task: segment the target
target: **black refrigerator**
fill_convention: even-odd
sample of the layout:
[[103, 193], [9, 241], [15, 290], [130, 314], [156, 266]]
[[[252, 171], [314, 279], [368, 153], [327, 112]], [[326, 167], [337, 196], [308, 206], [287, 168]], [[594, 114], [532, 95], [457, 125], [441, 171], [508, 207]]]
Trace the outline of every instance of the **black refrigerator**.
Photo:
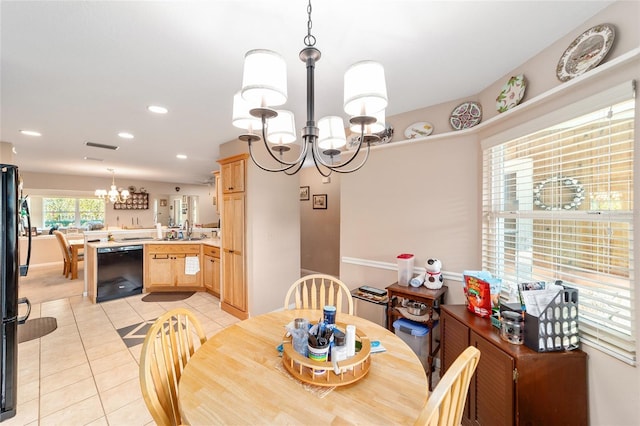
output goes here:
[[[20, 179], [17, 166], [0, 164], [1, 175], [0, 214], [0, 253], [1, 257], [0, 274], [0, 305], [2, 312], [2, 322], [0, 348], [0, 421], [13, 417], [16, 413], [17, 392], [18, 334], [18, 323], [26, 322], [31, 306], [25, 298], [18, 300], [18, 285], [19, 275], [26, 275], [28, 270], [28, 259], [26, 265], [20, 267], [19, 246], [19, 226], [23, 219], [30, 221], [26, 200], [22, 199], [19, 194], [19, 183]], [[27, 314], [23, 317], [18, 318], [18, 307], [19, 303], [26, 303], [28, 307]], [[29, 253], [30, 255], [31, 232], [29, 223], [27, 234], [29, 238]]]

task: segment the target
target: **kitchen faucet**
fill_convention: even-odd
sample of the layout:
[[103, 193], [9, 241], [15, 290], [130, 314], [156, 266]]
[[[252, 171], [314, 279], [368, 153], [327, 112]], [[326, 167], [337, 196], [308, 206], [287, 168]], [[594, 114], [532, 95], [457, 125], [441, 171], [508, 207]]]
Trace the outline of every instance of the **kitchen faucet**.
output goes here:
[[190, 238], [192, 234], [192, 230], [190, 222], [188, 219], [185, 219], [184, 227], [186, 231], [186, 237], [189, 238]]

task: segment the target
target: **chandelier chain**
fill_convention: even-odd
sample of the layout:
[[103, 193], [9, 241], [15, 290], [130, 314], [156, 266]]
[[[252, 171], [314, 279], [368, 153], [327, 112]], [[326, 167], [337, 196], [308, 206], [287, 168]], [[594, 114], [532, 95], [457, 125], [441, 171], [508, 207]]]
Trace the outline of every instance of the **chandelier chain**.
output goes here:
[[307, 47], [311, 47], [315, 45], [316, 41], [316, 37], [311, 34], [312, 26], [311, 12], [312, 12], [311, 0], [309, 0], [307, 8], [308, 18], [307, 26], [308, 28], [308, 32], [304, 39], [304, 42]]

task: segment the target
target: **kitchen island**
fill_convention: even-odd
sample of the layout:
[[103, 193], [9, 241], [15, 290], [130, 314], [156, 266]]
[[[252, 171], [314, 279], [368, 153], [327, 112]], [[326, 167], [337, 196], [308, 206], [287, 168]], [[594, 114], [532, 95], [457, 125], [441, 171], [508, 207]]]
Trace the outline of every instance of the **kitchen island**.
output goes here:
[[[215, 255], [220, 245], [220, 238], [211, 238], [211, 231], [197, 229], [191, 239], [178, 239], [170, 240], [157, 238], [156, 230], [140, 230], [89, 232], [85, 233], [85, 294], [95, 303], [142, 292], [159, 291], [208, 291], [219, 297], [220, 270], [219, 265], [219, 250], [217, 258], [217, 268], [204, 263], [205, 256], [207, 261], [215, 263], [216, 259]], [[104, 280], [105, 274], [100, 271], [100, 267], [114, 262], [100, 262], [101, 256], [112, 255], [117, 252], [123, 259], [121, 275], [114, 278], [112, 274], [106, 274], [109, 280]], [[135, 266], [136, 260], [141, 272], [142, 282]], [[107, 233], [111, 234], [111, 240], [107, 239]], [[118, 270], [117, 263], [113, 269]]]

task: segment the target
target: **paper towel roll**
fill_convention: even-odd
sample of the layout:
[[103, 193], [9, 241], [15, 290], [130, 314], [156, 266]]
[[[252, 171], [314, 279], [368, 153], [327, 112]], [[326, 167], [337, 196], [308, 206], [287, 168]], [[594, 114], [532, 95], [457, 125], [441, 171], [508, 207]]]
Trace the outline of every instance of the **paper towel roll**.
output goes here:
[[157, 237], [158, 239], [162, 239], [162, 232], [161, 225], [160, 223], [156, 223]]

